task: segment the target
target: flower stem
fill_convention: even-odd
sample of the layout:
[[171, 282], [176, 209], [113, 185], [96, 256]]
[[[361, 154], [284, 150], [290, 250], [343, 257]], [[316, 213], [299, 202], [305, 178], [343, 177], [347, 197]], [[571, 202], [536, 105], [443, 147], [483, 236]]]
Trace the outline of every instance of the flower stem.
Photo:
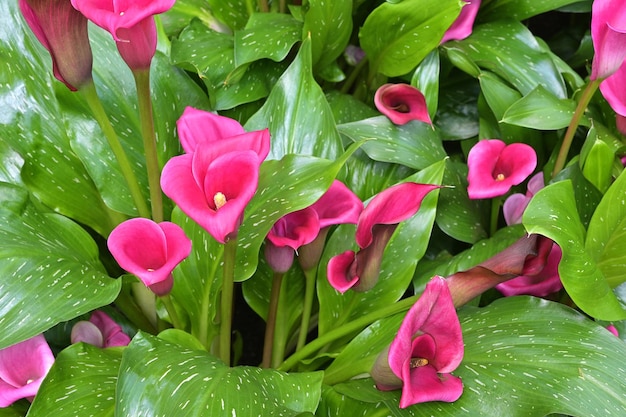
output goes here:
[[219, 344], [220, 358], [225, 364], [230, 365], [231, 351], [231, 337], [234, 284], [234, 268], [237, 244], [236, 236], [225, 243], [223, 262], [223, 279], [221, 295], [220, 316], [220, 335]]
[[173, 327], [177, 329], [183, 329], [183, 326], [179, 318], [178, 314], [169, 294], [165, 294], [167, 295], [159, 296], [164, 305], [167, 311], [172, 323]]
[[494, 235], [498, 229], [498, 223], [500, 208], [502, 201], [500, 197], [492, 198], [491, 203], [492, 203], [491, 210], [490, 233], [490, 237]]
[[564, 168], [573, 139], [581, 119], [591, 99], [598, 88], [602, 80], [598, 79], [589, 82], [583, 91], [573, 116], [567, 129], [552, 172], [552, 177], [556, 176], [560, 171]]
[[316, 268], [312, 268], [304, 272], [305, 278], [305, 295], [299, 336], [296, 347], [296, 351], [300, 350], [305, 345], [307, 336], [309, 331], [309, 327], [312, 308], [314, 295], [315, 295], [316, 273]]
[[284, 274], [275, 272], [273, 276], [268, 313], [266, 324], [264, 344], [262, 364], [263, 369], [271, 367], [274, 348], [274, 339], [276, 328], [276, 321], [283, 278]]
[[288, 371], [300, 361], [315, 353], [324, 346], [336, 340], [359, 330], [379, 319], [408, 310], [416, 301], [421, 295], [417, 295], [399, 301], [390, 305], [358, 318], [319, 337], [308, 344], [285, 360], [277, 369], [283, 371]]
[[269, 12], [269, 6], [267, 0], [258, 0], [258, 6], [260, 11], [263, 12]]
[[116, 159], [138, 212], [140, 217], [149, 217], [150, 213], [145, 200], [142, 194], [140, 185], [133, 171], [127, 156], [107, 115], [98, 96], [94, 83], [91, 82], [84, 85], [80, 90], [91, 110], [93, 115], [103, 132]]
[[160, 185], [160, 171], [156, 143], [152, 105], [150, 90], [150, 74], [149, 70], [139, 70], [133, 71], [137, 91], [139, 112], [141, 123], [141, 127], [148, 178], [152, 212], [152, 219], [157, 223], [163, 221], [163, 200]]

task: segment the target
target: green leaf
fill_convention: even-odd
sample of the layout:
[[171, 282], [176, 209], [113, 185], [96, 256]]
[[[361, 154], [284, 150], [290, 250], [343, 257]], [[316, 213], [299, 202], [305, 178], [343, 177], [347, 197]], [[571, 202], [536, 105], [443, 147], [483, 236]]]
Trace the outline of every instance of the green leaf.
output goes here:
[[269, 128], [271, 135], [271, 149], [268, 159], [279, 159], [288, 154], [299, 154], [310, 155], [330, 159], [336, 159], [342, 152], [342, 143], [336, 128], [330, 107], [320, 86], [316, 83], [312, 73], [311, 48], [311, 40], [305, 40], [302, 44], [297, 56], [293, 62], [280, 78], [261, 109], [249, 119], [245, 126], [247, 131]]
[[624, 282], [624, 267], [626, 263], [624, 244], [626, 237], [626, 205], [624, 199], [626, 192], [626, 170], [622, 173], [607, 191], [597, 208], [590, 222], [585, 243], [585, 247], [591, 258], [598, 263], [598, 266], [606, 278], [610, 286], [614, 287]]
[[461, 41], [453, 41], [447, 42], [441, 47], [449, 54], [455, 54], [457, 60], [468, 61], [474, 66], [492, 71], [513, 86], [524, 95], [528, 94], [540, 84], [548, 91], [558, 98], [564, 98], [568, 96], [563, 79], [557, 67], [552, 59], [551, 53], [538, 43], [532, 33], [521, 22], [515, 21], [502, 20], [475, 26], [471, 36]]
[[446, 157], [438, 132], [426, 123], [415, 121], [399, 126], [395, 125], [384, 115], [336, 126], [340, 133], [348, 137], [355, 142], [367, 140], [362, 147], [369, 157], [377, 161], [400, 164], [417, 169], [422, 169], [435, 163]]
[[533, 16], [560, 8], [581, 1], [579, 0], [497, 0], [488, 2], [480, 9], [480, 13], [478, 17], [481, 21], [494, 20], [502, 19], [503, 16], [520, 21], [527, 19]]
[[[432, 402], [417, 404], [402, 410], [398, 408], [400, 390], [387, 392], [377, 391], [371, 379], [358, 379], [333, 386], [334, 391], [360, 403], [368, 403], [371, 409], [387, 407], [394, 412], [382, 415], [407, 416], [435, 415], [440, 416], [486, 416], [541, 417], [553, 413], [562, 413], [575, 416], [592, 416], [621, 415], [626, 405], [626, 400], [622, 394], [626, 388], [626, 369], [622, 360], [626, 352], [626, 345], [603, 328], [571, 309], [560, 304], [530, 297], [511, 297], [501, 299], [482, 309], [464, 308], [459, 311], [465, 347], [463, 362], [452, 374], [461, 378], [464, 385], [464, 392], [460, 399], [452, 403]], [[369, 352], [368, 345], [390, 343], [398, 328], [384, 323], [393, 323], [397, 318], [390, 318], [375, 325], [377, 332], [366, 330], [360, 337], [361, 352], [356, 345], [350, 349], [355, 360], [376, 359]]]
[[595, 139], [591, 148], [584, 159], [582, 171], [584, 176], [599, 190], [603, 193], [608, 188], [612, 179], [612, 166], [615, 159], [615, 153], [606, 142], [599, 139]]
[[47, 417], [53, 415], [60, 417], [73, 417], [81, 415], [97, 415], [98, 417], [113, 416], [115, 408], [115, 396], [116, 386], [123, 348], [116, 348], [102, 349], [88, 344], [78, 343], [70, 346], [59, 354], [40, 388], [28, 413], [28, 417]]
[[[395, 4], [387, 2], [380, 5], [369, 14], [359, 33], [360, 42], [370, 61], [370, 70], [372, 74], [381, 73], [389, 77], [404, 75], [411, 71], [434, 49], [438, 46], [445, 32], [460, 13], [462, 3], [456, 0], [405, 0]], [[419, 9], [419, 13], [414, 12]]]
[[576, 107], [576, 102], [570, 99], [564, 99], [556, 97], [539, 84], [535, 89], [509, 107], [505, 113], [502, 122], [525, 127], [541, 130], [555, 130], [567, 127], [571, 121]]
[[0, 292], [3, 301], [0, 305], [0, 349], [36, 335], [58, 324], [112, 302], [120, 291], [121, 281], [109, 278], [98, 258], [98, 249], [92, 238], [78, 225], [65, 217], [56, 214], [39, 212], [29, 200], [26, 192], [10, 185], [0, 184], [0, 242]]
[[267, 58], [277, 62], [283, 60], [287, 55], [295, 43], [301, 39], [301, 33], [302, 23], [294, 19], [291, 15], [275, 13], [253, 13], [246, 25], [245, 29], [236, 31], [234, 35], [234, 58], [236, 67], [258, 60]]
[[423, 61], [419, 65], [413, 75], [411, 81], [411, 85], [415, 87], [424, 94], [429, 114], [432, 120], [434, 119], [437, 112], [439, 96], [440, 72], [440, 61], [438, 49], [435, 49], [425, 57]]
[[245, 26], [249, 16], [254, 12], [254, 8], [249, 0], [207, 0], [208, 5], [210, 10], [219, 21], [225, 23], [232, 30], [241, 29]]
[[[322, 372], [285, 374], [287, 373], [253, 367], [229, 367], [204, 351], [185, 348], [142, 333], [135, 337], [123, 354], [117, 393], [116, 414], [153, 416], [160, 415], [212, 416], [225, 415], [255, 415], [261, 413], [268, 415], [297, 416], [303, 413], [313, 413], [317, 407], [321, 393]], [[154, 389], [155, 376], [159, 376], [158, 389]]]
[[619, 320], [626, 319], [626, 312], [609, 286], [604, 275], [585, 247], [585, 230], [580, 220], [576, 207], [573, 188], [571, 181], [562, 181], [548, 185], [537, 193], [530, 202], [523, 215], [523, 223], [529, 233], [537, 233], [548, 237], [556, 242], [562, 248], [562, 257], [559, 267], [559, 275], [567, 292], [577, 306], [592, 317], [603, 320]]
[[304, 26], [302, 32], [302, 40], [310, 37], [311, 41], [312, 57], [312, 62], [315, 69], [325, 69], [335, 61], [343, 52], [349, 40], [352, 33], [352, 0], [335, 0], [331, 1], [321, 0], [308, 0], [305, 7], [304, 22]]
[[[332, 234], [325, 248], [318, 272], [318, 296], [320, 304], [319, 331], [321, 335], [351, 319], [363, 315], [401, 299], [411, 281], [418, 261], [425, 253], [437, 209], [438, 191], [433, 191], [425, 197], [418, 212], [412, 217], [399, 224], [385, 250], [377, 284], [371, 290], [364, 292], [349, 291], [341, 295], [328, 284], [326, 266], [330, 258], [354, 246], [354, 225], [342, 225]], [[439, 162], [403, 180], [429, 184], [441, 184], [445, 161]]]

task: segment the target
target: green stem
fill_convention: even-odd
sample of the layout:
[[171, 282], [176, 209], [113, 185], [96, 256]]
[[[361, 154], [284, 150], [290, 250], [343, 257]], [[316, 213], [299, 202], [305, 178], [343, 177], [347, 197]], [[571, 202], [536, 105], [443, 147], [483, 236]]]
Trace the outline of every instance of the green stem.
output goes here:
[[237, 239], [235, 237], [225, 243], [223, 261], [223, 279], [221, 295], [220, 316], [220, 341], [219, 345], [220, 357], [225, 364], [230, 365], [231, 349], [232, 316], [233, 306], [234, 278], [234, 269], [237, 245]]
[[286, 0], [280, 0], [279, 5], [279, 12], [281, 13], [285, 13], [287, 9], [286, 2]]
[[309, 327], [313, 301], [315, 293], [316, 275], [316, 268], [312, 268], [304, 272], [305, 278], [305, 295], [299, 337], [296, 347], [296, 351], [300, 350], [305, 345], [307, 336], [309, 331]]
[[116, 307], [139, 329], [147, 332], [151, 334], [157, 334], [157, 329], [154, 325], [143, 313], [140, 307], [135, 302], [129, 290], [123, 287], [115, 301]]
[[363, 68], [367, 64], [368, 60], [365, 56], [354, 68], [344, 83], [341, 89], [341, 93], [347, 94], [350, 89], [360, 74]]
[[492, 198], [491, 203], [492, 203], [491, 210], [490, 233], [490, 237], [494, 235], [498, 229], [498, 222], [500, 210], [501, 203], [502, 201], [500, 197]]
[[272, 283], [267, 320], [266, 324], [262, 365], [263, 369], [271, 367], [274, 348], [274, 339], [276, 328], [276, 321], [279, 304], [280, 294], [284, 273], [274, 273]]
[[268, 1], [266, 0], [258, 0], [258, 6], [260, 11], [263, 12], [269, 12], [269, 8]]
[[408, 310], [416, 301], [421, 295], [417, 295], [399, 301], [390, 305], [358, 318], [319, 337], [308, 344], [285, 360], [277, 369], [283, 371], [288, 371], [300, 361], [310, 356], [326, 345], [340, 338], [356, 332], [377, 320]]
[[591, 99], [598, 88], [602, 80], [597, 79], [589, 82], [583, 91], [573, 116], [567, 129], [552, 172], [552, 177], [556, 176], [564, 167], [566, 162], [567, 158], [575, 133], [587, 107]]
[[179, 329], [183, 329], [183, 326], [179, 318], [178, 314], [169, 294], [165, 294], [167, 295], [159, 296], [164, 305], [167, 311], [172, 323], [174, 328]]
[[150, 213], [141, 191], [138, 180], [133, 171], [130, 163], [104, 109], [98, 95], [94, 84], [91, 82], [84, 85], [80, 90], [105, 136], [112, 151], [116, 159], [122, 174], [125, 180], [135, 205], [141, 217], [149, 217]]
[[150, 90], [150, 71], [149, 70], [139, 70], [133, 71], [137, 91], [139, 112], [141, 123], [141, 127], [148, 178], [152, 212], [152, 219], [157, 223], [163, 221], [163, 200], [160, 185], [160, 171], [157, 150], [151, 97]]

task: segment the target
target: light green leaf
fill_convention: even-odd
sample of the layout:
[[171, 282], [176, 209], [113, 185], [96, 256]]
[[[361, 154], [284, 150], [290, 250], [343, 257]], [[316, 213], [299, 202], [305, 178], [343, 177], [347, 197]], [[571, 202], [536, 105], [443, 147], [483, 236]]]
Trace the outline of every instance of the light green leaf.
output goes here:
[[534, 89], [506, 110], [502, 122], [525, 127], [541, 130], [555, 130], [567, 127], [571, 121], [576, 107], [576, 102], [570, 99], [558, 98], [548, 91], [543, 86], [539, 85]]
[[439, 50], [435, 49], [424, 58], [415, 71], [411, 79], [411, 85], [415, 87], [423, 93], [426, 101], [429, 114], [432, 120], [434, 119], [438, 109], [440, 74], [440, 63]]
[[206, 3], [208, 3], [209, 9], [218, 20], [228, 26], [231, 30], [242, 29], [246, 24], [249, 17], [255, 10], [253, 3], [248, 0], [207, 0]]
[[301, 39], [301, 33], [302, 23], [294, 19], [291, 15], [275, 13], [253, 13], [250, 18], [244, 29], [235, 31], [234, 38], [234, 58], [236, 67], [261, 59], [268, 58], [278, 62], [283, 60], [287, 55], [295, 43]]
[[113, 416], [115, 408], [115, 396], [116, 386], [123, 348], [116, 348], [102, 349], [88, 344], [81, 343], [70, 346], [57, 355], [55, 362], [39, 390], [27, 415], [29, 417], [47, 417], [53, 415], [59, 417], [70, 417], [94, 415], [101, 417]]
[[411, 71], [434, 49], [438, 46], [445, 32], [460, 13], [462, 3], [456, 0], [405, 0], [399, 3], [393, 3], [385, 2], [371, 12], [365, 21], [359, 33], [360, 42], [370, 61], [370, 70], [372, 74], [381, 73], [389, 77], [404, 75]]
[[58, 324], [112, 302], [120, 291], [121, 281], [109, 278], [98, 258], [98, 250], [94, 241], [79, 225], [58, 214], [40, 212], [28, 199], [28, 195], [24, 190], [5, 184], [0, 184], [0, 242], [0, 300], [0, 329], [0, 349], [36, 335]]
[[537, 233], [545, 236], [555, 241], [562, 248], [562, 257], [559, 267], [559, 275], [567, 292], [577, 306], [592, 317], [603, 320], [619, 320], [626, 319], [626, 312], [607, 283], [606, 278], [588, 251], [585, 250], [585, 230], [580, 220], [576, 207], [573, 188], [571, 181], [561, 181], [549, 185], [537, 193], [530, 202], [523, 215], [523, 223], [529, 233]]
[[330, 159], [334, 159], [342, 153], [342, 143], [336, 128], [331, 109], [325, 98], [324, 93], [313, 77], [311, 55], [311, 42], [308, 38], [302, 44], [297, 57], [281, 77], [273, 89], [262, 108], [248, 120], [244, 127], [249, 131], [269, 128], [271, 135], [271, 149], [268, 159], [279, 159], [288, 154], [299, 154], [310, 155]]
[[[138, 416], [177, 415], [194, 416], [245, 415], [256, 415], [260, 413], [268, 415], [298, 416], [302, 413], [313, 413], [317, 407], [321, 393], [322, 372], [285, 374], [287, 373], [253, 367], [228, 367], [205, 351], [188, 349], [145, 334], [138, 334], [124, 352], [121, 365], [117, 393], [116, 414]], [[158, 375], [158, 389], [154, 389], [154, 375]], [[309, 395], [295, 395], [295, 393], [305, 393]]]
[[615, 159], [615, 153], [606, 142], [599, 139], [595, 139], [591, 148], [583, 161], [582, 173], [599, 191], [604, 192], [608, 188], [612, 179], [612, 175], [613, 162]]
[[353, 4], [352, 0], [335, 0], [331, 1], [323, 0], [308, 0], [305, 7], [306, 11], [304, 15], [304, 26], [302, 32], [302, 40], [310, 37], [311, 41], [313, 67], [317, 70], [325, 69], [339, 57], [343, 52], [349, 40], [352, 33], [352, 12]]

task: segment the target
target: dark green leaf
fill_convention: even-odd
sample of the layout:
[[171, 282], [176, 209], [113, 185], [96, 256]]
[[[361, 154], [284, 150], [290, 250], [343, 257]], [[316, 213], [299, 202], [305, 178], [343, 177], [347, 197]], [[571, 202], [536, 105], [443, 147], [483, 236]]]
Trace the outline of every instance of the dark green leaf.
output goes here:
[[429, 114], [432, 120], [437, 112], [439, 96], [440, 72], [440, 60], [438, 50], [437, 48], [427, 55], [414, 72], [411, 80], [411, 84], [423, 93], [425, 97]]
[[491, 20], [497, 20], [505, 17], [517, 20], [524, 20], [536, 15], [560, 8], [581, 1], [579, 0], [495, 0], [490, 2], [485, 2], [484, 7], [481, 8], [478, 18], [482, 21]]
[[228, 26], [233, 31], [244, 28], [250, 15], [255, 11], [253, 4], [248, 0], [207, 0], [209, 9], [218, 20]]
[[236, 67], [258, 60], [266, 58], [276, 61], [282, 61], [287, 55], [295, 43], [301, 39], [301, 31], [302, 23], [294, 19], [291, 15], [274, 13], [253, 13], [246, 25], [245, 29], [236, 31], [234, 35], [234, 58]]
[[556, 97], [539, 84], [535, 89], [519, 100], [507, 109], [503, 117], [502, 122], [525, 127], [541, 130], [554, 130], [564, 128], [568, 126], [574, 114], [576, 107], [576, 102], [570, 99], [564, 99]]

